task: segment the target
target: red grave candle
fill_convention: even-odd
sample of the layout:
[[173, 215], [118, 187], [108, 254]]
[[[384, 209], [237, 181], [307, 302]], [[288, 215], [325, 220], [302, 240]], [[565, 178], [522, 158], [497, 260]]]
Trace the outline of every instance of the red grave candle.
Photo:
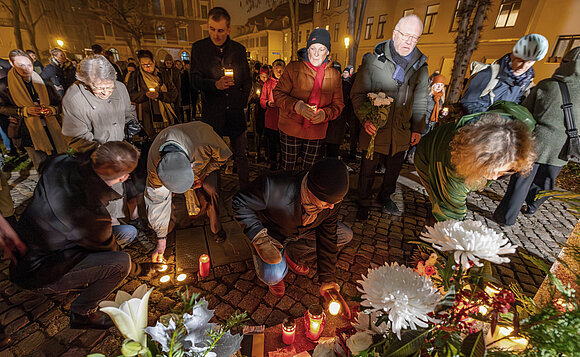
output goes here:
[[282, 339], [284, 343], [284, 344], [289, 345], [293, 344], [295, 339], [296, 327], [296, 325], [293, 319], [287, 319], [283, 322], [282, 327]]
[[210, 259], [209, 255], [205, 254], [202, 254], [199, 259], [199, 276], [202, 277], [206, 277], [209, 275], [210, 267]]

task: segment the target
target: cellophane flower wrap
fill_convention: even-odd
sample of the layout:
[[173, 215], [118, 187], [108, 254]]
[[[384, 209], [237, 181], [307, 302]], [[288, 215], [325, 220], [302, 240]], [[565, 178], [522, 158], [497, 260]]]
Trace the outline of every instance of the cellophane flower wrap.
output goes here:
[[395, 100], [382, 92], [376, 93], [368, 93], [367, 95], [368, 101], [363, 104], [357, 111], [358, 117], [362, 119], [362, 121], [369, 121], [375, 126], [376, 130], [375, 134], [371, 135], [371, 138], [367, 148], [366, 158], [372, 160], [374, 154], [375, 140], [378, 130], [386, 124], [392, 103]]

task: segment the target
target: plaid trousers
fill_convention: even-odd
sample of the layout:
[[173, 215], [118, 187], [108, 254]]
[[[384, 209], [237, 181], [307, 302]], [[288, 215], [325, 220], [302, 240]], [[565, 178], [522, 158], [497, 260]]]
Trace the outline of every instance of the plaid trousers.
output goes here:
[[[288, 171], [301, 170], [308, 170], [315, 163], [319, 156], [319, 152], [322, 145], [322, 139], [316, 139], [312, 140], [308, 139], [303, 139], [287, 135], [284, 132], [280, 131], [280, 138], [282, 158], [282, 170]], [[301, 167], [298, 164], [298, 158], [302, 159]]]

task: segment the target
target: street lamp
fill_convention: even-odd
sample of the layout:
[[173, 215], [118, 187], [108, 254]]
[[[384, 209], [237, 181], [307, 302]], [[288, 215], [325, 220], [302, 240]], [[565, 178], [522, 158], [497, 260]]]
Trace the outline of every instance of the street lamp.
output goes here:
[[347, 64], [348, 66], [348, 50], [350, 42], [350, 36], [349, 38], [348, 36], [344, 38], [344, 42], [346, 50], [345, 61], [345, 68]]
[[55, 41], [57, 42], [55, 43], [57, 43], [59, 47], [63, 47], [64, 45], [64, 41], [63, 41], [59, 39]]

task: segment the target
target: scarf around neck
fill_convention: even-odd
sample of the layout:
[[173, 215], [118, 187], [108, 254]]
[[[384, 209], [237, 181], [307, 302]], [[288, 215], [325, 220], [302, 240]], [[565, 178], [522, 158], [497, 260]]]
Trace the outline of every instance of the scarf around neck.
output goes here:
[[514, 85], [522, 88], [522, 90], [525, 90], [529, 83], [534, 78], [535, 74], [533, 67], [531, 67], [524, 73], [518, 76], [515, 75], [512, 67], [512, 63], [510, 54], [506, 54], [499, 60], [500, 66], [504, 70], [503, 73], [506, 73], [511, 80], [513, 81]]
[[303, 209], [302, 218], [302, 225], [306, 226], [313, 223], [316, 219], [318, 214], [323, 210], [314, 204], [310, 199], [308, 194], [307, 181], [307, 173], [302, 180], [300, 192], [301, 196], [301, 205]]
[[415, 51], [415, 47], [410, 54], [406, 56], [402, 56], [395, 50], [394, 45], [392, 39], [389, 43], [389, 49], [392, 58], [396, 65], [396, 68], [393, 74], [392, 78], [397, 81], [400, 85], [404, 82], [405, 72], [406, 69], [409, 64], [412, 57]]
[[438, 122], [439, 113], [440, 109], [440, 101], [444, 93], [442, 89], [440, 92], [436, 92], [432, 94], [432, 99], [434, 102], [434, 106], [430, 119], [431, 122]]
[[[139, 70], [141, 73], [148, 90], [150, 88], [154, 88], [160, 92], [167, 92], [167, 88], [165, 84], [161, 84], [159, 76], [159, 69], [156, 67], [153, 73], [144, 72], [141, 67]], [[156, 102], [158, 106], [163, 119], [163, 122], [170, 125], [174, 123], [173, 119], [177, 117], [170, 103], [164, 102], [158, 99], [159, 100], [154, 101], [154, 106]]]
[[[325, 74], [325, 68], [328, 63], [326, 59], [321, 65], [317, 67], [313, 65], [308, 61], [305, 61], [308, 66], [315, 71], [316, 75], [315, 74], [314, 84], [311, 92], [308, 99], [308, 105], [314, 105], [318, 108], [320, 104], [322, 90], [322, 86]], [[311, 121], [306, 119], [303, 122], [303, 129], [306, 129], [312, 125]]]

